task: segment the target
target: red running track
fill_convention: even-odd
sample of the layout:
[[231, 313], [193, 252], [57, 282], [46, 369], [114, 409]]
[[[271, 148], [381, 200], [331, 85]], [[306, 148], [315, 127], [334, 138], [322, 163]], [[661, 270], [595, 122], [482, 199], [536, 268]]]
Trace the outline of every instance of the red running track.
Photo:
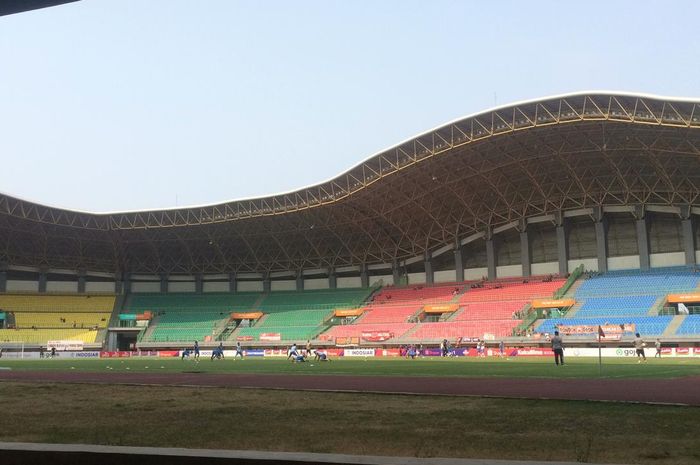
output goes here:
[[200, 373], [115, 373], [36, 371], [0, 371], [0, 381], [162, 385], [167, 386], [191, 386], [305, 390], [347, 392], [403, 393], [410, 394], [464, 396], [483, 396], [513, 398], [610, 401], [678, 404], [700, 406], [700, 376], [671, 379], [581, 379], [503, 378], [411, 377], [356, 376], [334, 375], [214, 374]]

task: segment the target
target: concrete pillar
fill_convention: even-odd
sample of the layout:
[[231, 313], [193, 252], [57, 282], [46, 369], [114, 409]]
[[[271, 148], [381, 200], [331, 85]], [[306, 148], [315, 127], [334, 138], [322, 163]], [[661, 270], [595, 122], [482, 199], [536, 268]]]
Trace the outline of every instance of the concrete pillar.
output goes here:
[[237, 277], [235, 272], [231, 272], [230, 274], [229, 272], [229, 292], [234, 293], [237, 291]]
[[531, 268], [530, 245], [529, 234], [526, 228], [520, 232], [521, 258], [522, 269], [522, 273], [523, 277], [527, 277], [531, 276]]
[[650, 270], [650, 253], [648, 237], [648, 230], [647, 217], [636, 219], [636, 225], [637, 239], [640, 261], [640, 269], [645, 270]]
[[86, 271], [84, 270], [78, 270], [78, 293], [85, 293], [86, 291]]
[[337, 289], [337, 278], [336, 273], [334, 268], [330, 268], [329, 271], [329, 288], [332, 289]]
[[121, 278], [121, 292], [126, 295], [127, 294], [131, 293], [131, 273], [127, 272], [123, 272]]
[[166, 273], [161, 273], [160, 276], [160, 292], [163, 293], [168, 293], [168, 276], [170, 276]]
[[567, 238], [568, 232], [565, 224], [561, 224], [556, 227], [557, 247], [558, 255], [558, 259], [559, 275], [566, 275], [568, 272], [568, 242]]
[[300, 292], [304, 290], [304, 282], [303, 273], [301, 270], [297, 273], [296, 278], [296, 290]]
[[397, 261], [393, 262], [392, 270], [394, 285], [397, 286], [401, 284], [400, 281], [400, 272], [399, 265]]
[[607, 222], [604, 216], [601, 215], [595, 223], [596, 243], [597, 250], [598, 268], [598, 272], [607, 272], [607, 249], [608, 251], [607, 242]]
[[0, 271], [0, 293], [5, 293], [7, 290], [7, 271], [2, 270], [4, 271]]
[[426, 252], [425, 257], [424, 263], [424, 267], [426, 278], [426, 284], [430, 285], [434, 284], [434, 273], [432, 261], [432, 255], [430, 252]]
[[490, 281], [496, 279], [496, 258], [494, 241], [495, 240], [491, 237], [486, 240], [487, 269], [487, 276]]
[[202, 273], [198, 273], [194, 275], [195, 281], [195, 291], [198, 295], [203, 293], [203, 277]]
[[362, 264], [361, 267], [360, 275], [361, 281], [361, 287], [365, 288], [369, 287], [369, 276], [366, 264]]
[[265, 273], [263, 279], [263, 292], [268, 293], [271, 291], [271, 286], [270, 277], [269, 273]]
[[109, 331], [107, 335], [106, 348], [107, 351], [116, 351], [117, 349], [117, 333], [112, 331]]
[[464, 274], [463, 255], [463, 251], [461, 245], [458, 241], [455, 245], [454, 254], [454, 258], [456, 274], [456, 281], [460, 282], [464, 281]]
[[696, 265], [695, 244], [695, 230], [692, 217], [690, 217], [681, 220], [683, 238], [683, 242], [685, 255], [685, 261], [686, 265]]
[[41, 271], [39, 275], [38, 290], [41, 293], [45, 293], [47, 290], [47, 272], [45, 271]]

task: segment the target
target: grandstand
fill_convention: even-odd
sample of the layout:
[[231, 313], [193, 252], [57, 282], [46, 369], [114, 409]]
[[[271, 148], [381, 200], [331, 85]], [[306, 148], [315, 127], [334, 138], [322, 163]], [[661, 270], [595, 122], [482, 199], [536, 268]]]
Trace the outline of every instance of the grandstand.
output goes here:
[[251, 309], [259, 297], [257, 293], [240, 293], [236, 294], [222, 293], [201, 295], [197, 294], [174, 293], [172, 294], [132, 294], [126, 303], [125, 308], [131, 313], [150, 311], [156, 316], [151, 326], [142, 337], [141, 342], [178, 342], [211, 339], [215, 339], [228, 322], [231, 312]]
[[[117, 331], [139, 333], [138, 345], [171, 347], [195, 339], [211, 342], [264, 344], [314, 338], [361, 337], [363, 333], [390, 333], [387, 344], [452, 337], [495, 337], [551, 331], [556, 323], [628, 321], [664, 338], [700, 338], [694, 315], [673, 315], [677, 308], [664, 307], [666, 294], [696, 290], [699, 282], [693, 270], [700, 256], [699, 204], [694, 193], [700, 191], [700, 165], [695, 148], [700, 146], [700, 104], [695, 101], [626, 93], [584, 92], [506, 105], [448, 123], [376, 154], [329, 181], [282, 194], [195, 207], [100, 214], [55, 208], [0, 193], [0, 295], [39, 298], [22, 312], [0, 304], [3, 338], [39, 341], [51, 337], [79, 338], [115, 350]], [[148, 327], [107, 327], [117, 314], [133, 316], [149, 310], [153, 313]], [[65, 307], [52, 300], [58, 294], [88, 301], [106, 293], [106, 306], [84, 311], [64, 298]], [[565, 298], [575, 302], [570, 308], [530, 309], [533, 299]], [[563, 281], [580, 268], [588, 272], [585, 279]], [[335, 318], [334, 310], [350, 308], [354, 316]], [[236, 313], [255, 313], [257, 317], [233, 318]], [[519, 339], [522, 344], [537, 344], [534, 339]]]
[[[663, 336], [674, 317], [658, 314], [667, 295], [673, 292], [687, 292], [695, 290], [700, 284], [700, 276], [694, 268], [674, 267], [647, 271], [631, 270], [612, 272], [601, 275], [592, 275], [583, 281], [573, 295], [581, 307], [564, 318], [548, 319], [538, 326], [537, 331], [541, 333], [552, 333], [558, 325], [573, 325], [634, 324], [637, 332], [646, 336]], [[686, 328], [691, 329], [693, 318], [686, 326], [682, 326], [674, 334], [687, 335]]]
[[255, 340], [260, 340], [260, 335], [265, 334], [269, 338], [287, 341], [313, 339], [328, 327], [327, 320], [331, 317], [333, 309], [359, 307], [370, 294], [371, 289], [338, 289], [336, 290], [319, 290], [299, 292], [294, 291], [284, 292], [272, 292], [266, 295], [258, 307], [265, 315], [261, 321], [253, 327], [240, 329], [231, 334], [230, 339], [251, 337]]
[[49, 341], [80, 341], [86, 344], [102, 343], [104, 338], [102, 330], [107, 327], [115, 304], [115, 296], [97, 295], [92, 296], [21, 294], [0, 294], [0, 312], [5, 313], [4, 328], [0, 330], [0, 342], [23, 342], [31, 344], [45, 345]]

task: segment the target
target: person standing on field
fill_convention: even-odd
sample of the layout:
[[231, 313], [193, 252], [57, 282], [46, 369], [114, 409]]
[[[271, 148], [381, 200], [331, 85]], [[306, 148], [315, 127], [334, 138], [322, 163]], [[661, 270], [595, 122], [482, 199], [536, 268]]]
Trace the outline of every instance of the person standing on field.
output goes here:
[[[634, 346], [636, 350], [636, 354], [638, 359], [638, 363], [641, 363], [642, 361], [646, 362], [646, 358], [644, 348], [646, 344], [644, 342], [641, 337], [639, 333], [636, 333], [635, 336], [634, 342]], [[642, 357], [642, 359], [639, 358]]]
[[655, 345], [656, 350], [655, 357], [661, 358], [661, 343], [660, 339], [657, 338]]
[[554, 335], [551, 339], [551, 346], [554, 353], [555, 363], [557, 366], [561, 364], [563, 367], [564, 363], [564, 357], [563, 350], [564, 348], [562, 338], [559, 334], [559, 331], [555, 331]]

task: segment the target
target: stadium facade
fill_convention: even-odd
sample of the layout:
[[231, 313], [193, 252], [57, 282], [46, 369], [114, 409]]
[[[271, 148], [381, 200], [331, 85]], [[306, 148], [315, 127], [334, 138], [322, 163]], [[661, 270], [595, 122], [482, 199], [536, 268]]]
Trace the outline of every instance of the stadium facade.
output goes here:
[[589, 271], [651, 268], [695, 264], [698, 257], [698, 228], [694, 227], [700, 208], [700, 101], [624, 93], [586, 92], [518, 103], [478, 113], [435, 128], [374, 155], [331, 180], [291, 192], [194, 207], [110, 213], [92, 213], [47, 206], [0, 194], [0, 292], [185, 292], [250, 291], [366, 287], [376, 282], [417, 284], [549, 274], [566, 274], [582, 264]]

